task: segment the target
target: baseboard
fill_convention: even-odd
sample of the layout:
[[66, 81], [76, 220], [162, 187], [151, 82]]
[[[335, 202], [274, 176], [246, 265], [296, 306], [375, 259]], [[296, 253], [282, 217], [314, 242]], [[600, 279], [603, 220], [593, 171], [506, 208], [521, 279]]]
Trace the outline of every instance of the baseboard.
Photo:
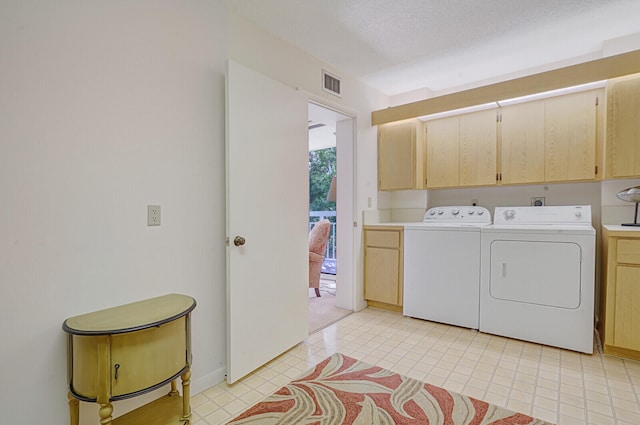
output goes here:
[[191, 386], [191, 390], [193, 396], [224, 381], [226, 373], [226, 368], [220, 368], [197, 379], [192, 379]]

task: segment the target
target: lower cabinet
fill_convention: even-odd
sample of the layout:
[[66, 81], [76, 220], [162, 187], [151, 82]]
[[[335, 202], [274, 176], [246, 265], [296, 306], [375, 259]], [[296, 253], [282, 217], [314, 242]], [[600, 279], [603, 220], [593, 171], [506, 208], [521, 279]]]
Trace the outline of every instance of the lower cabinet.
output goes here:
[[403, 288], [403, 226], [379, 226], [364, 226], [364, 296], [370, 306], [397, 311], [402, 311]]
[[602, 234], [603, 246], [602, 256], [603, 262], [603, 303], [602, 328], [605, 354], [610, 354], [640, 360], [640, 230], [635, 230], [631, 227], [615, 226], [603, 226]]

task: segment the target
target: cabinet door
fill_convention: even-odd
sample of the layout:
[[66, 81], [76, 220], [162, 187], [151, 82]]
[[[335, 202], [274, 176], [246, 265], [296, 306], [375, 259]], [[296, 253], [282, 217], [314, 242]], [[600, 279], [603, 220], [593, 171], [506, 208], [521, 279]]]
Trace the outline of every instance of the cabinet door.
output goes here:
[[561, 96], [547, 100], [545, 104], [545, 181], [549, 182], [560, 181], [590, 180], [595, 179], [596, 151], [596, 108], [597, 96], [595, 92], [591, 91]]
[[544, 182], [545, 159], [544, 152], [544, 124], [545, 114], [544, 101], [535, 101], [508, 106], [502, 109], [501, 132], [501, 168], [503, 184], [535, 183]]
[[392, 190], [414, 189], [418, 188], [417, 169], [423, 170], [418, 163], [416, 148], [416, 137], [417, 125], [414, 121], [397, 124], [383, 125], [378, 128], [378, 187], [379, 191]]
[[426, 122], [426, 128], [427, 162], [426, 166], [427, 178], [426, 183], [428, 188], [454, 187], [459, 186], [459, 117], [455, 116]]
[[497, 110], [486, 110], [459, 116], [459, 186], [465, 186], [496, 185], [496, 161], [497, 139]]
[[399, 294], [399, 271], [400, 251], [396, 249], [373, 247], [365, 247], [365, 299], [390, 304], [397, 305], [401, 304]]
[[610, 82], [607, 91], [607, 119], [606, 160], [606, 178], [630, 177], [640, 177], [640, 78]]
[[628, 266], [618, 266], [616, 272], [614, 334], [614, 345], [620, 347], [635, 350], [640, 350], [640, 303], [637, 301], [640, 300], [640, 267]]
[[[151, 328], [133, 332], [113, 335], [111, 346], [112, 380], [111, 378], [112, 394], [115, 397], [146, 389], [165, 381], [178, 373], [187, 365], [186, 328], [186, 317], [178, 319], [155, 328]], [[118, 364], [117, 373], [117, 379], [115, 373]]]

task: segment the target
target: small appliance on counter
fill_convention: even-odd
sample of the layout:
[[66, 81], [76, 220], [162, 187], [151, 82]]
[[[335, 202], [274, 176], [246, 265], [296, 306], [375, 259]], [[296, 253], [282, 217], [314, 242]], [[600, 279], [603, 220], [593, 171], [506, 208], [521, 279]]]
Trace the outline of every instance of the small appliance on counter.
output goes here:
[[633, 226], [640, 227], [640, 223], [638, 223], [638, 205], [640, 202], [640, 186], [635, 186], [637, 187], [632, 187], [619, 192], [616, 196], [620, 199], [624, 201], [631, 202], [635, 203], [635, 208], [634, 223], [624, 223], [620, 225], [625, 226]]

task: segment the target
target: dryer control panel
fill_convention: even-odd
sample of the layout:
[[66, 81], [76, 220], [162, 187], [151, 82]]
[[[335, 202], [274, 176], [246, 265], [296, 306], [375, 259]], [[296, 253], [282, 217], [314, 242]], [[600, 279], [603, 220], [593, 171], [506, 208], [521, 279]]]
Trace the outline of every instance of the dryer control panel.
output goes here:
[[496, 207], [494, 214], [494, 225], [568, 225], [572, 226], [579, 225], [592, 226], [591, 208], [590, 204], [581, 206], [542, 206], [538, 207], [534, 206], [512, 207]]

